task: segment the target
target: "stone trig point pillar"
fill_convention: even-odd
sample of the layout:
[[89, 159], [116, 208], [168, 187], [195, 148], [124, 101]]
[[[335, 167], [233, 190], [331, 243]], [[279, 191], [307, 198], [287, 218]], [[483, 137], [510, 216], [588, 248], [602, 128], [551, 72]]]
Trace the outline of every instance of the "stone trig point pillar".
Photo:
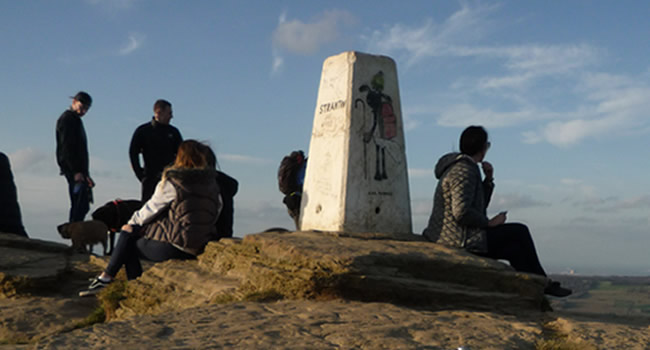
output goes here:
[[390, 234], [412, 233], [411, 214], [407, 167], [399, 90], [395, 63], [391, 58], [354, 52], [346, 52], [325, 59], [323, 66], [315, 113], [301, 207], [300, 230], [314, 230], [348, 232], [366, 232]]

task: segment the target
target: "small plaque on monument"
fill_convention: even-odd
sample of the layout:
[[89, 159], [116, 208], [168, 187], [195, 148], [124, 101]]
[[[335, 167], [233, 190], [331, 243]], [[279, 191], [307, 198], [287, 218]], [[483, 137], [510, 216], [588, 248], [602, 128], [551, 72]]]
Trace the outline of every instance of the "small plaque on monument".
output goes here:
[[348, 232], [365, 232], [391, 234], [412, 233], [409, 187], [400, 99], [395, 62], [390, 57], [370, 55], [357, 52], [345, 52], [326, 59], [323, 66], [314, 120], [301, 207], [300, 226], [302, 230], [314, 230]]

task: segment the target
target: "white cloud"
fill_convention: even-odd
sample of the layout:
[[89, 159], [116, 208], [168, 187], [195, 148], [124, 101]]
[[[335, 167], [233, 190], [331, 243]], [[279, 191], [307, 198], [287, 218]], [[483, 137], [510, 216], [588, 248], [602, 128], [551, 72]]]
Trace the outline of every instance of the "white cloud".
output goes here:
[[43, 151], [34, 149], [32, 147], [18, 150], [8, 155], [11, 164], [12, 172], [35, 172], [39, 173], [43, 171], [43, 168], [47, 168], [54, 169], [53, 164], [54, 154], [47, 154]]
[[311, 22], [305, 23], [298, 19], [288, 20], [285, 12], [279, 17], [279, 23], [272, 35], [272, 40], [274, 48], [283, 49], [293, 53], [307, 55], [315, 53], [323, 45], [332, 42], [338, 38], [340, 34], [341, 27], [352, 24], [355, 20], [353, 16], [347, 11], [335, 10], [330, 11], [326, 11]]
[[539, 115], [529, 110], [523, 110], [512, 112], [496, 112], [489, 109], [477, 109], [475, 106], [467, 104], [462, 104], [458, 105], [453, 105], [448, 107], [440, 113], [438, 120], [438, 124], [442, 126], [459, 127], [465, 127], [468, 125], [482, 125], [488, 128], [509, 126], [517, 124], [527, 120], [531, 120], [539, 117]]
[[118, 51], [119, 55], [123, 56], [128, 55], [132, 53], [142, 46], [145, 38], [144, 35], [137, 33], [130, 33], [127, 39], [127, 43], [122, 46]]
[[487, 18], [489, 14], [498, 8], [498, 6], [488, 5], [470, 6], [466, 4], [461, 4], [461, 9], [454, 13], [441, 24], [435, 24], [431, 18], [418, 27], [411, 27], [397, 24], [385, 31], [375, 31], [367, 39], [370, 52], [376, 51], [388, 53], [402, 53], [408, 65], [414, 64], [428, 57], [453, 56], [465, 56], [461, 52], [469, 49], [463, 49], [462, 45], [473, 42], [485, 36], [489, 31], [489, 22]]
[[565, 178], [560, 180], [560, 183], [567, 186], [576, 186], [581, 184], [584, 182], [580, 179], [569, 178]]
[[531, 131], [526, 134], [531, 143], [545, 141], [560, 147], [570, 146], [588, 138], [635, 133], [647, 133], [650, 126], [646, 117], [647, 112], [650, 108], [650, 85], [641, 79], [633, 80], [625, 76], [597, 73], [591, 73], [584, 76], [576, 90], [586, 95], [582, 105], [577, 107], [575, 111], [566, 115], [569, 120], [558, 120], [550, 122], [536, 131]]
[[414, 178], [433, 178], [434, 174], [432, 169], [412, 168], [408, 168], [408, 173], [409, 177]]
[[367, 39], [369, 50], [401, 55], [410, 66], [431, 57], [473, 57], [496, 60], [502, 60], [501, 66], [514, 75], [481, 79], [481, 86], [488, 88], [517, 86], [533, 78], [540, 76], [566, 73], [597, 61], [600, 51], [586, 44], [572, 45], [549, 45], [531, 44], [508, 46], [483, 46], [478, 41], [494, 30], [494, 21], [490, 20], [490, 15], [498, 9], [499, 5], [483, 5], [471, 6], [467, 4], [461, 4], [461, 8], [439, 25], [429, 19], [419, 26], [411, 27], [400, 24], [396, 24], [384, 31], [376, 31]]
[[545, 206], [549, 206], [549, 203], [533, 199], [531, 195], [515, 194], [495, 194], [490, 202], [490, 209], [495, 211], [520, 209], [538, 207]]
[[[650, 107], [650, 76], [645, 72], [633, 78], [629, 76], [597, 73], [592, 69], [610, 55], [606, 50], [583, 43], [530, 43], [518, 45], [485, 45], [485, 38], [497, 29], [499, 24], [491, 18], [500, 7], [461, 2], [461, 8], [443, 21], [437, 23], [430, 19], [418, 25], [395, 24], [385, 29], [373, 32], [366, 40], [369, 51], [396, 56], [409, 67], [421, 64], [431, 65], [431, 60], [470, 58], [468, 70], [463, 70], [448, 87], [455, 93], [435, 96], [436, 100], [447, 101], [430, 107], [428, 112], [417, 115], [433, 115], [439, 125], [456, 127], [480, 123], [489, 127], [505, 127], [543, 122], [540, 126], [534, 126], [520, 134], [524, 143], [546, 142], [558, 147], [568, 147], [592, 138], [650, 133], [650, 123], [645, 116]], [[481, 65], [494, 66], [487, 74], [472, 75], [471, 69]]]
[[621, 209], [635, 209], [650, 208], [650, 193], [645, 195], [639, 196], [622, 200], [615, 205], [614, 208]]
[[275, 50], [274, 49], [273, 54], [272, 71], [271, 69], [272, 74], [278, 73], [282, 68], [284, 64], [284, 58]]
[[271, 164], [273, 161], [266, 159], [255, 157], [245, 155], [233, 154], [220, 154], [218, 156], [219, 160], [224, 160], [239, 163], [255, 165]]

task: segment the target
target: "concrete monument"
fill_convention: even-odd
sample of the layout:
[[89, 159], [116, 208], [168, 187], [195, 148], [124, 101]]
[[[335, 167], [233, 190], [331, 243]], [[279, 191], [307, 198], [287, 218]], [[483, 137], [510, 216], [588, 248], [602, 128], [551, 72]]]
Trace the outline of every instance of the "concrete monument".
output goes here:
[[348, 232], [370, 232], [390, 234], [412, 233], [409, 187], [400, 99], [395, 61], [388, 57], [371, 55], [355, 52], [345, 52], [326, 59], [323, 66], [314, 120], [301, 207], [300, 228], [304, 230], [314, 230]]

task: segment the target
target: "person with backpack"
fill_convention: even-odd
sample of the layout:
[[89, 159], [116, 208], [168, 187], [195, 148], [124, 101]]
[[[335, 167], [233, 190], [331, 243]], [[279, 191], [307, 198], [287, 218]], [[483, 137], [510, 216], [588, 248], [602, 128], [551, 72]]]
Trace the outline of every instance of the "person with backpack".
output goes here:
[[302, 150], [297, 150], [284, 157], [278, 170], [278, 181], [279, 189], [285, 196], [282, 201], [287, 207], [289, 215], [294, 221], [297, 230], [300, 229], [299, 223], [302, 192], [306, 169], [307, 159]]

